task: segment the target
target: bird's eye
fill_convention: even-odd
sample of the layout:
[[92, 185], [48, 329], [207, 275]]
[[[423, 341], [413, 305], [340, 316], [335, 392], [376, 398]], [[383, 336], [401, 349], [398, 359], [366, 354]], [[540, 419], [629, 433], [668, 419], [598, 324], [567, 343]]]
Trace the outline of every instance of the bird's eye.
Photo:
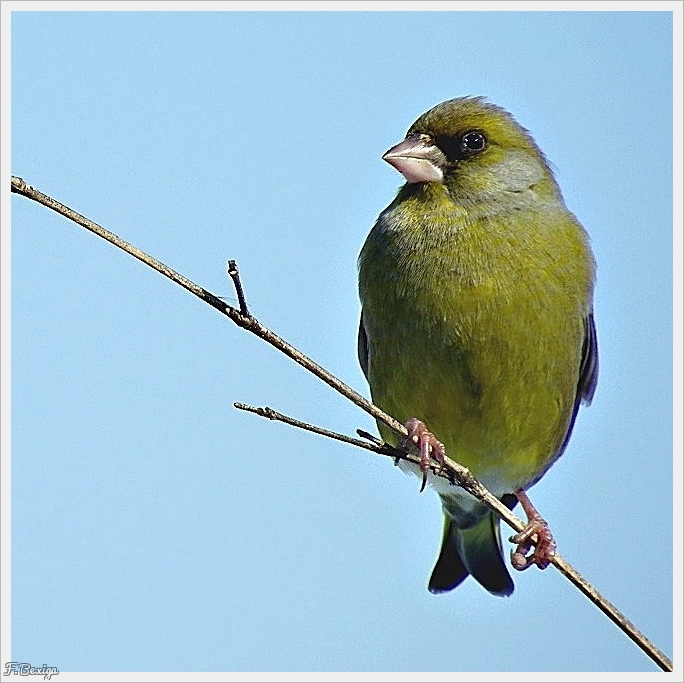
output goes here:
[[444, 154], [451, 164], [456, 164], [458, 161], [467, 159], [485, 150], [487, 142], [483, 134], [476, 130], [471, 130], [461, 134], [447, 135], [439, 135], [435, 137], [435, 144]]
[[462, 135], [460, 139], [460, 150], [464, 153], [473, 153], [483, 151], [486, 145], [485, 137], [479, 131], [471, 131]]

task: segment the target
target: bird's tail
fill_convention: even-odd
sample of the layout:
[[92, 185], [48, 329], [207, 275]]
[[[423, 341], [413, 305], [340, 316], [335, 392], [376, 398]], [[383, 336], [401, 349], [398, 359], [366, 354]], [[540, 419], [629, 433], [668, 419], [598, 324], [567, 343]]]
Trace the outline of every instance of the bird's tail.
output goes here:
[[510, 596], [515, 588], [503, 559], [499, 527], [499, 517], [490, 512], [473, 526], [465, 529], [458, 528], [450, 516], [446, 514], [442, 546], [437, 562], [430, 578], [428, 588], [433, 594], [448, 591], [458, 586], [470, 574], [486, 589], [493, 594], [500, 596]]

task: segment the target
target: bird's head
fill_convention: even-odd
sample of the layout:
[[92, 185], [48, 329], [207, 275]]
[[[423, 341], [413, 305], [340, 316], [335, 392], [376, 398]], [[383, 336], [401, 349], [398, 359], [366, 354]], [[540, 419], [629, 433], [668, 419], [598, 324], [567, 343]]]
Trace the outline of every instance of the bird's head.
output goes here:
[[536, 197], [544, 199], [560, 198], [560, 194], [547, 161], [529, 133], [506, 111], [480, 97], [464, 97], [450, 100], [437, 105], [424, 114], [410, 127], [404, 140], [386, 152], [382, 158], [403, 174], [409, 186], [427, 183], [442, 183], [455, 202], [476, 202], [489, 199], [500, 200], [510, 193], [527, 193], [531, 190]]

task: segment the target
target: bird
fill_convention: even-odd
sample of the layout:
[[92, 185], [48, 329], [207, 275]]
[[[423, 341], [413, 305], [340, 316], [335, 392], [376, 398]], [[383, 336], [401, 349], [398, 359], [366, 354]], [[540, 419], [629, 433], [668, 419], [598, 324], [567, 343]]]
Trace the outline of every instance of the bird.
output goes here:
[[596, 264], [586, 231], [566, 206], [549, 162], [533, 138], [508, 111], [480, 96], [465, 96], [439, 103], [410, 125], [405, 138], [381, 157], [403, 175], [405, 181], [392, 201], [379, 215], [359, 252], [358, 269], [361, 310], [358, 338], [358, 359], [376, 405], [407, 426], [408, 438], [400, 439], [383, 423], [377, 422], [381, 437], [390, 444], [413, 447], [420, 452], [420, 465], [401, 460], [400, 467], [423, 478], [439, 494], [444, 515], [441, 548], [427, 587], [432, 594], [450, 591], [471, 575], [486, 590], [497, 596], [511, 596], [515, 587], [503, 556], [498, 516], [473, 496], [431, 470], [431, 459], [442, 463], [446, 454], [464, 466], [511, 510], [519, 502], [528, 519], [524, 530], [512, 537], [511, 566], [519, 571], [534, 565], [544, 570], [556, 553], [556, 543], [548, 525], [526, 493], [565, 451], [580, 405], [592, 402], [598, 378], [598, 344], [593, 310]]

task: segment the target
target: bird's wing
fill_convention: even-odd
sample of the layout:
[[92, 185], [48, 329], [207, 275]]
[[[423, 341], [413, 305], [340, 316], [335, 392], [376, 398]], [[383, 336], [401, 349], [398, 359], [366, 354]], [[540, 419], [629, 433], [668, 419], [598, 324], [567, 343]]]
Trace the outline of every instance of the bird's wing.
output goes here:
[[584, 320], [585, 333], [580, 364], [578, 381], [573, 412], [564, 440], [550, 464], [562, 455], [568, 443], [579, 409], [580, 403], [590, 404], [596, 388], [598, 377], [598, 344], [593, 312], [591, 312]]
[[577, 391], [577, 395], [580, 400], [587, 405], [591, 403], [596, 388], [598, 377], [598, 370], [599, 366], [597, 336], [593, 313], [592, 311], [585, 320], [585, 332]]

